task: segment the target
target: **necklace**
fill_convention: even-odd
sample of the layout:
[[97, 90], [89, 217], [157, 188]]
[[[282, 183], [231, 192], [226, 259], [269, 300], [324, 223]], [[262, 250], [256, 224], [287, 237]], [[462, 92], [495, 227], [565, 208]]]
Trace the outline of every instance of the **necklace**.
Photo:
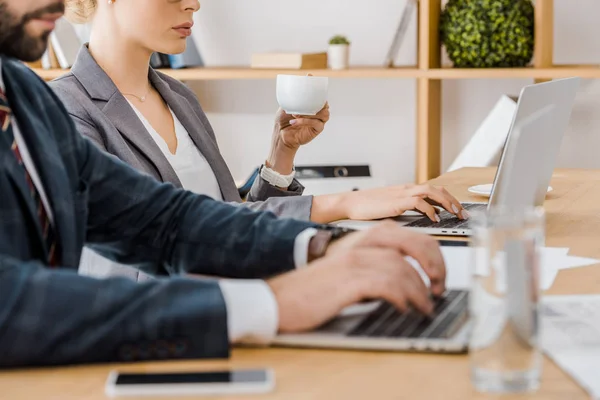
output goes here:
[[149, 88], [146, 94], [142, 96], [141, 97], [134, 94], [128, 93], [126, 93], [122, 92], [123, 95], [126, 95], [136, 97], [141, 102], [145, 102], [148, 94], [149, 94], [150, 90], [150, 88]]

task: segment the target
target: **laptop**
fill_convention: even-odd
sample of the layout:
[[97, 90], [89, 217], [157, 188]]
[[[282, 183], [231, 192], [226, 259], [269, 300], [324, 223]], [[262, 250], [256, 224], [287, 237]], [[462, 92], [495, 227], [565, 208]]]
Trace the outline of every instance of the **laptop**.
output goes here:
[[[542, 206], [551, 179], [563, 136], [567, 129], [580, 80], [576, 77], [556, 80], [524, 87], [519, 97], [517, 108], [500, 160], [494, 181], [489, 203], [461, 203], [468, 213], [483, 212], [496, 205], [513, 204], [524, 196], [517, 191], [527, 188], [534, 188], [535, 195], [530, 202], [522, 202], [518, 204]], [[419, 218], [406, 224], [407, 228], [414, 229], [427, 234], [449, 236], [468, 236], [472, 234], [468, 220], [461, 220], [444, 210], [440, 214], [441, 221], [437, 224], [426, 217]], [[527, 131], [527, 140], [523, 139], [518, 146], [513, 145], [515, 128], [536, 113], [544, 120], [539, 122], [545, 129]], [[499, 183], [506, 181], [513, 183], [500, 191]], [[519, 167], [507, 171], [508, 158], [511, 164]], [[550, 107], [552, 107], [552, 112], [542, 112]]]
[[[281, 334], [276, 337], [273, 344], [278, 346], [318, 348], [335, 348], [367, 350], [446, 353], [463, 353], [468, 351], [469, 335], [472, 328], [472, 322], [469, 317], [469, 290], [450, 288], [447, 292], [435, 301], [434, 315], [427, 317], [415, 311], [401, 312], [385, 300], [350, 306], [332, 320], [312, 332], [293, 334]], [[558, 114], [556, 105], [550, 104], [516, 121], [511, 131], [511, 137], [505, 148], [500, 167], [502, 174], [496, 174], [494, 204], [518, 205], [543, 202], [552, 169], [548, 167], [553, 165], [562, 135], [554, 134], [540, 147], [538, 132], [552, 132], [555, 122], [550, 116]], [[535, 164], [530, 162], [532, 148], [544, 147], [543, 154], [535, 159]], [[526, 174], [539, 185], [530, 185], [527, 180], [519, 179], [518, 175], [528, 168], [532, 169]], [[555, 149], [549, 152], [547, 148]]]

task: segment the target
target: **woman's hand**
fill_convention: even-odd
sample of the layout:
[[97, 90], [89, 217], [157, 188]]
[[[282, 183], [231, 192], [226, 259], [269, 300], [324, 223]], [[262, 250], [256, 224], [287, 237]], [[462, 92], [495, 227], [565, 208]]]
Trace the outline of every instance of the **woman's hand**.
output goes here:
[[322, 110], [314, 116], [308, 116], [290, 115], [281, 109], [278, 110], [276, 117], [272, 144], [270, 154], [267, 160], [267, 166], [284, 175], [290, 174], [292, 170], [295, 155], [300, 146], [307, 144], [319, 135], [323, 130], [330, 117], [329, 109], [329, 105], [326, 103]]
[[321, 223], [327, 223], [342, 219], [363, 220], [373, 220], [394, 217], [401, 215], [407, 211], [417, 211], [428, 216], [432, 221], [439, 222], [436, 207], [441, 207], [461, 219], [465, 219], [469, 217], [468, 213], [463, 208], [458, 200], [442, 187], [436, 187], [426, 184], [421, 185], [406, 185], [356, 191], [339, 194], [319, 196], [314, 197], [311, 220]]
[[290, 148], [297, 149], [301, 146], [307, 144], [317, 137], [323, 130], [330, 117], [329, 106], [327, 102], [320, 112], [313, 116], [290, 115], [281, 109], [278, 110], [276, 118], [276, 130], [278, 130], [282, 145]]

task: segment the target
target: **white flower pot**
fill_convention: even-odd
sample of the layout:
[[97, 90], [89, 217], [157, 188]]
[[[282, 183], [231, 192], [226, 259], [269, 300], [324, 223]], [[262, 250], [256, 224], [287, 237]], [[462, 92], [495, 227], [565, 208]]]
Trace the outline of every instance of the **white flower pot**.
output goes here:
[[334, 45], [329, 45], [328, 56], [328, 64], [331, 69], [336, 70], [347, 69], [349, 66], [349, 52], [350, 46], [346, 44], [336, 44]]

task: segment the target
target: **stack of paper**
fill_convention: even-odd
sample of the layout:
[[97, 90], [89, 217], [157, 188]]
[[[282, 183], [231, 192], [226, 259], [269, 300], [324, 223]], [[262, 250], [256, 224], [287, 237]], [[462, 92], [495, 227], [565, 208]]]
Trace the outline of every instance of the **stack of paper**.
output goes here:
[[550, 358], [584, 388], [593, 399], [600, 399], [600, 295], [591, 296], [547, 296], [544, 300], [544, 306], [542, 316], [542, 341], [543, 349]]

